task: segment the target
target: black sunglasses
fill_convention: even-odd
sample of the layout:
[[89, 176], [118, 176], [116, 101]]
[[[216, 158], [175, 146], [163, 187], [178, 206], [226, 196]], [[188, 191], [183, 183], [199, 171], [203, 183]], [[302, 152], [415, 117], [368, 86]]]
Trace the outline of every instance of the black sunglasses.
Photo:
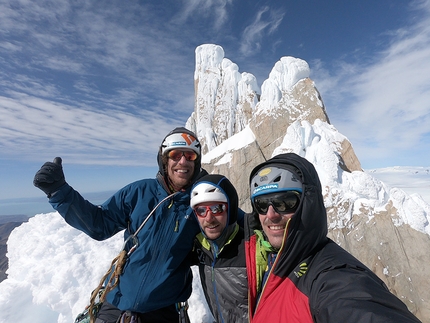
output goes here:
[[258, 213], [262, 215], [266, 215], [268, 211], [270, 204], [278, 214], [285, 214], [295, 212], [300, 202], [301, 193], [297, 191], [286, 191], [288, 192], [275, 193], [264, 195], [258, 196], [253, 199], [252, 203]]
[[207, 206], [198, 206], [194, 208], [194, 211], [197, 216], [201, 217], [205, 217], [208, 211], [210, 211], [213, 215], [217, 216], [222, 215], [223, 212], [226, 211], [227, 207], [227, 205], [223, 203], [218, 203], [216, 204], [215, 204]]

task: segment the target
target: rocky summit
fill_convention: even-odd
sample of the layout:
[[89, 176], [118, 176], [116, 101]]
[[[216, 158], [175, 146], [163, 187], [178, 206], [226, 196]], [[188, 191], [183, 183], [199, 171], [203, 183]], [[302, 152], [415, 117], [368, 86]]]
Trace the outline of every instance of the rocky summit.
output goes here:
[[430, 292], [429, 271], [426, 266], [430, 263], [430, 229], [429, 225], [430, 205], [418, 196], [410, 196], [400, 189], [391, 188], [362, 170], [359, 159], [355, 154], [352, 143], [330, 123], [322, 98], [313, 81], [309, 78], [310, 69], [306, 61], [291, 57], [282, 57], [274, 66], [268, 77], [259, 88], [256, 78], [251, 73], [239, 72], [239, 67], [225, 56], [223, 48], [217, 45], [207, 44], [196, 48], [195, 91], [195, 109], [185, 125], [197, 134], [202, 143], [203, 151], [203, 166], [208, 172], [224, 174], [232, 181], [238, 190], [241, 208], [250, 212], [249, 193], [249, 174], [254, 166], [280, 153], [293, 152], [307, 159], [315, 165], [322, 183], [329, 224], [329, 237], [370, 267], [387, 285], [390, 290], [402, 300], [414, 314], [424, 322], [430, 317]]

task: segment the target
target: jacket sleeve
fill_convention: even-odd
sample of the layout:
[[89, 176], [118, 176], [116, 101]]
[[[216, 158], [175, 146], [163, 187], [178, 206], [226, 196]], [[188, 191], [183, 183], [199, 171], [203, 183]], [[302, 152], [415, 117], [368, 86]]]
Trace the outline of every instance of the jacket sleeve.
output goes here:
[[123, 202], [124, 189], [119, 191], [101, 206], [97, 206], [86, 200], [75, 190], [66, 183], [48, 200], [56, 211], [58, 211], [68, 224], [77, 229], [85, 233], [95, 240], [104, 240], [111, 237], [118, 232], [126, 228], [128, 219], [128, 211]]
[[313, 281], [309, 301], [314, 322], [321, 323], [349, 322], [364, 323], [385, 323], [390, 322], [415, 323], [420, 322], [407, 308], [405, 304], [389, 291], [385, 285], [375, 274], [365, 267], [353, 265], [344, 265], [325, 270]]

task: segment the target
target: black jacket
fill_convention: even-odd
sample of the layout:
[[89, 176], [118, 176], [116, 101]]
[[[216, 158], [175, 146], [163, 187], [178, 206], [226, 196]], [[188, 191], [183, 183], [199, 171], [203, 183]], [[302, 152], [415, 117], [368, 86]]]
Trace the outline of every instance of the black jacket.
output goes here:
[[221, 249], [217, 257], [214, 257], [213, 251], [214, 249], [209, 240], [205, 239], [202, 234], [199, 234], [195, 243], [199, 263], [198, 263], [201, 282], [204, 293], [212, 314], [218, 323], [222, 322], [226, 323], [231, 322], [243, 323], [248, 322], [248, 286], [247, 282], [244, 249], [244, 234], [243, 229], [236, 224], [235, 229], [230, 238]]
[[197, 257], [194, 262], [199, 265], [199, 271], [203, 290], [208, 304], [217, 323], [225, 323], [232, 322], [243, 323], [248, 322], [248, 287], [246, 273], [246, 264], [244, 250], [243, 211], [238, 208], [238, 197], [233, 185], [223, 175], [209, 175], [203, 177], [196, 181], [195, 186], [202, 182], [208, 182], [220, 188], [228, 198], [228, 218], [227, 225], [220, 237], [214, 241], [206, 238], [203, 231], [196, 236], [195, 243], [195, 254]]
[[265, 282], [257, 305], [258, 293], [257, 289], [261, 283], [268, 252], [263, 248], [261, 236], [255, 234], [255, 230], [261, 230], [259, 216], [255, 210], [245, 218], [245, 243], [250, 295], [250, 320], [255, 323], [263, 322], [304, 323], [336, 323], [340, 322], [381, 323], [420, 322], [396, 296], [391, 293], [382, 281], [368, 268], [358, 260], [327, 237], [327, 217], [324, 205], [321, 186], [317, 173], [313, 165], [305, 159], [295, 154], [288, 153], [279, 155], [258, 166], [251, 172], [250, 181], [263, 165], [275, 164], [292, 172], [303, 184], [303, 191], [300, 204], [285, 230], [283, 244]]

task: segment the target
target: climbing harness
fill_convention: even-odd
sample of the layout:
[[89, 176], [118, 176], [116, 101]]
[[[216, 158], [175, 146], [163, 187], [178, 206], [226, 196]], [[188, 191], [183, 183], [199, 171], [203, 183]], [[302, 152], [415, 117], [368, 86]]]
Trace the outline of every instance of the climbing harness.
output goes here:
[[[125, 240], [123, 245], [122, 250], [112, 261], [109, 269], [100, 281], [98, 286], [92, 293], [90, 300], [90, 304], [88, 308], [88, 311], [90, 319], [90, 323], [95, 323], [95, 314], [96, 300], [99, 296], [99, 302], [100, 304], [104, 302], [108, 293], [112, 290], [117, 286], [119, 282], [119, 278], [123, 271], [124, 266], [128, 258], [135, 251], [139, 244], [138, 240], [137, 235], [147, 222], [154, 213], [159, 206], [167, 200], [171, 198], [179, 192], [175, 192], [166, 197], [157, 204], [142, 223], [136, 231]], [[127, 253], [126, 249], [125, 251], [127, 243], [132, 239], [133, 245]], [[110, 277], [105, 287], [104, 282], [106, 281], [107, 277]]]
[[[175, 306], [177, 311], [179, 315], [179, 323], [190, 323], [190, 320], [187, 312], [188, 308], [188, 302], [186, 301], [184, 302], [176, 303]], [[117, 322], [120, 323], [143, 323], [141, 318], [138, 313], [135, 313], [130, 311], [126, 311], [121, 315]]]
[[122, 314], [120, 318], [117, 322], [120, 323], [139, 323], [140, 321], [137, 315], [132, 313], [128, 311], [126, 311], [126, 312]]
[[179, 323], [190, 323], [190, 320], [188, 314], [188, 303], [186, 300], [185, 302], [181, 302], [176, 304], [176, 308], [179, 314]]
[[[89, 310], [90, 305], [88, 305], [83, 312], [78, 315], [75, 320], [74, 323], [89, 323], [90, 321], [90, 308]], [[93, 316], [96, 316], [101, 308], [102, 302], [100, 302], [100, 297], [102, 294], [105, 288], [101, 288], [99, 292], [94, 303], [92, 310]]]

